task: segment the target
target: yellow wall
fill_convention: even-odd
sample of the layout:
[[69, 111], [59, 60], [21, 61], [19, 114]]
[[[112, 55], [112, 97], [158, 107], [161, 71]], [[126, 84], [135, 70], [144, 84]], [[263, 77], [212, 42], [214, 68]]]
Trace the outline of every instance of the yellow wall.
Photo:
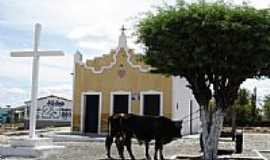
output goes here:
[[[168, 117], [171, 117], [171, 111], [172, 87], [172, 83], [171, 77], [167, 77], [159, 74], [154, 74], [142, 72], [137, 68], [133, 68], [127, 62], [127, 54], [122, 48], [117, 55], [117, 63], [110, 69], [105, 69], [102, 74], [97, 74], [93, 73], [90, 69], [86, 69], [84, 65], [76, 64], [75, 71], [74, 101], [73, 118], [73, 127], [72, 125], [74, 131], [79, 131], [80, 127], [80, 120], [81, 96], [82, 92], [93, 91], [102, 92], [102, 120], [101, 127], [102, 131], [106, 131], [107, 118], [110, 112], [110, 93], [116, 91], [127, 91], [133, 93], [138, 93], [138, 94], [142, 91], [147, 91], [152, 90], [159, 91], [163, 93], [163, 114]], [[101, 66], [108, 65], [113, 62], [113, 57], [114, 51], [110, 55], [106, 55], [102, 58], [98, 58], [94, 60], [88, 60], [85, 64], [95, 66], [97, 70], [100, 70]], [[131, 112], [139, 114], [140, 108], [140, 100], [131, 100]], [[123, 68], [126, 72], [125, 76], [121, 78], [118, 73], [121, 65], [123, 65]], [[128, 53], [133, 56], [132, 60], [133, 64], [136, 60], [134, 53]], [[143, 68], [148, 68], [144, 64]]]

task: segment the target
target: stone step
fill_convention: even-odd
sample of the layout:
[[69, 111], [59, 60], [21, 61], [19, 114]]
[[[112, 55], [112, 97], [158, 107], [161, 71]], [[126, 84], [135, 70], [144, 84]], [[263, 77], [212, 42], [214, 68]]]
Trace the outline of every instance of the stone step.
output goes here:
[[16, 157], [45, 157], [49, 154], [58, 153], [64, 149], [64, 146], [57, 146], [53, 145], [49, 146], [45, 146], [29, 147], [13, 147], [9, 145], [0, 145], [0, 155], [7, 157], [11, 157], [9, 156]]
[[20, 137], [10, 137], [8, 140], [8, 144], [9, 144], [13, 147], [28, 147], [43, 146], [47, 146], [52, 144], [52, 139], [50, 138], [36, 138]]
[[47, 157], [49, 154], [58, 153], [64, 149], [66, 147], [62, 146], [58, 146], [54, 145], [51, 138], [38, 138], [20, 137], [12, 137], [8, 139], [8, 143], [4, 145], [5, 144], [0, 145], [0, 155], [7, 157], [39, 157], [37, 158], [43, 157]]

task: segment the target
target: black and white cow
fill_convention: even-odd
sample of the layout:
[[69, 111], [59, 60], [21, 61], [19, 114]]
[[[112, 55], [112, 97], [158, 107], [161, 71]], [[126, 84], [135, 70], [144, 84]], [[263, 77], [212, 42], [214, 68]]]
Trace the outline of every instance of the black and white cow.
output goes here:
[[160, 154], [160, 159], [163, 160], [164, 158], [162, 151], [163, 149], [163, 145], [168, 143], [177, 138], [181, 138], [182, 121], [173, 122], [173, 121], [165, 117], [161, 116], [141, 116], [133, 114], [125, 114], [119, 113], [121, 114], [115, 114], [109, 117], [108, 122], [109, 128], [109, 132], [106, 138], [106, 144], [107, 156], [111, 159], [110, 153], [110, 149], [113, 142], [113, 138], [115, 138], [116, 145], [120, 156], [124, 159], [123, 153], [125, 145], [128, 152], [131, 158], [131, 159], [135, 159], [131, 149], [131, 138], [135, 138], [141, 143], [142, 141], [145, 145], [145, 155], [147, 159], [151, 159], [148, 151], [149, 149], [149, 144], [151, 140], [155, 140], [155, 148], [154, 159], [157, 160], [158, 150]]

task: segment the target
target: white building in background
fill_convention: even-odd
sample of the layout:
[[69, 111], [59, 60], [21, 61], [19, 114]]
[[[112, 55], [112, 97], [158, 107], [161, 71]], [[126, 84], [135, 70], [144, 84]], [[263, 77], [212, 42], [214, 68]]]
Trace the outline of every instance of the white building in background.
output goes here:
[[[70, 126], [71, 119], [71, 115], [72, 101], [65, 98], [52, 95], [44, 97], [38, 98], [37, 103], [37, 128], [42, 128], [52, 126]], [[24, 117], [25, 121], [25, 128], [29, 128], [29, 117], [30, 113], [31, 101], [25, 101], [25, 106], [26, 104]]]
[[180, 78], [179, 76], [172, 78], [172, 90], [173, 94], [172, 101], [172, 119], [175, 120], [183, 120], [182, 129], [182, 134], [185, 135], [191, 134], [195, 134], [200, 132], [201, 125], [200, 116], [201, 112], [200, 111], [200, 107], [195, 98], [193, 94], [191, 89], [187, 87], [189, 85], [188, 81], [184, 78]]

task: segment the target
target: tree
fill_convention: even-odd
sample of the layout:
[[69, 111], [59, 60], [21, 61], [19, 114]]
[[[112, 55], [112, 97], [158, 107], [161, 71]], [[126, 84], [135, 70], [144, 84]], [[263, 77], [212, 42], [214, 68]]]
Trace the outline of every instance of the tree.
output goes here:
[[[236, 98], [241, 83], [248, 78], [260, 77], [269, 74], [270, 56], [270, 14], [268, 10], [260, 10], [244, 5], [236, 6], [222, 2], [212, 3], [199, 3], [187, 4], [182, 1], [174, 6], [165, 6], [161, 7], [155, 12], [149, 13], [138, 22], [137, 30], [138, 42], [143, 43], [145, 47], [145, 52], [144, 61], [154, 68], [151, 72], [185, 77], [189, 83], [188, 87], [192, 89], [194, 95], [202, 110], [201, 114], [203, 145], [204, 143], [204, 159], [210, 160], [217, 159], [217, 148], [226, 109], [233, 105]], [[213, 96], [217, 106], [213, 108], [208, 106], [209, 101]], [[210, 85], [213, 85], [214, 92], [211, 92]]]
[[263, 109], [264, 115], [266, 119], [270, 119], [270, 95], [269, 95], [265, 97], [264, 102]]
[[[242, 115], [242, 113], [245, 112], [251, 113], [252, 108], [251, 105], [251, 96], [248, 90], [244, 89], [240, 89], [238, 94], [237, 98], [232, 106], [233, 109], [235, 113], [240, 114], [238, 115]], [[245, 109], [242, 108], [249, 108], [248, 110], [250, 111], [246, 111]], [[243, 112], [242, 111], [241, 113], [241, 109], [243, 109]], [[244, 107], [247, 106], [249, 107]]]
[[[240, 89], [239, 92], [238, 96], [234, 103], [228, 110], [226, 114], [227, 115], [229, 116], [225, 117], [227, 119], [227, 123], [229, 123], [230, 119], [232, 122], [232, 126], [234, 132], [236, 128], [236, 124], [238, 126], [251, 126], [260, 121], [261, 119], [261, 117], [259, 113], [259, 109], [256, 108], [254, 100], [254, 96], [250, 94], [248, 90], [244, 89]], [[254, 110], [255, 107], [255, 112]]]
[[242, 120], [243, 114], [239, 114], [240, 112], [238, 111], [242, 109], [241, 108], [247, 105], [249, 105], [250, 100], [250, 96], [249, 92], [245, 89], [240, 89], [238, 96], [233, 105], [228, 109], [226, 113], [227, 117], [225, 117], [225, 122], [227, 119], [227, 124], [229, 124], [231, 122], [233, 136], [233, 140], [235, 140], [235, 135], [234, 137], [236, 131], [237, 125], [239, 125], [239, 117], [236, 115], [241, 115], [241, 119], [240, 120]]

